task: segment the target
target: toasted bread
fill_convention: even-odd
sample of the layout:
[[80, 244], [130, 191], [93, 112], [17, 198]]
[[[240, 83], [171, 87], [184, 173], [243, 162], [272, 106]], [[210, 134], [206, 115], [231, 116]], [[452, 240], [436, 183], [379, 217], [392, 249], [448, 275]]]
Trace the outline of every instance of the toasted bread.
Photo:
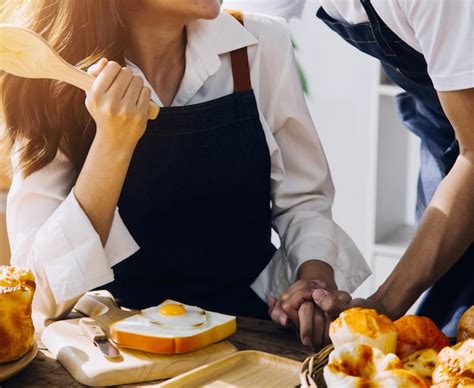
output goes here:
[[236, 318], [232, 316], [201, 310], [206, 319], [205, 324], [194, 324], [193, 327], [187, 328], [164, 327], [162, 324], [150, 318], [151, 312], [156, 312], [158, 315], [161, 308], [166, 305], [181, 305], [185, 308], [189, 307], [177, 301], [168, 300], [153, 308], [143, 310], [138, 314], [116, 322], [110, 325], [110, 334], [112, 339], [120, 346], [154, 353], [169, 354], [186, 353], [198, 350], [224, 339], [236, 332]]

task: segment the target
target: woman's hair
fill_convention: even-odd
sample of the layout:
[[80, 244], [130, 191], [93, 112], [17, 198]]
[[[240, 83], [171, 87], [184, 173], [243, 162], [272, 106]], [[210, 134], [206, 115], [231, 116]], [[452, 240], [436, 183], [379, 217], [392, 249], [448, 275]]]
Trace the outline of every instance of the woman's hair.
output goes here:
[[[42, 168], [54, 159], [59, 149], [73, 162], [77, 174], [82, 167], [95, 133], [95, 123], [85, 107], [85, 92], [68, 84], [51, 80], [22, 78], [0, 72], [2, 126], [9, 146], [18, 145], [20, 153], [20, 167], [25, 176]], [[84, 70], [103, 56], [124, 65], [124, 53], [126, 42], [126, 33], [115, 0], [0, 0], [0, 23], [14, 24], [31, 30], [39, 34], [68, 62]]]

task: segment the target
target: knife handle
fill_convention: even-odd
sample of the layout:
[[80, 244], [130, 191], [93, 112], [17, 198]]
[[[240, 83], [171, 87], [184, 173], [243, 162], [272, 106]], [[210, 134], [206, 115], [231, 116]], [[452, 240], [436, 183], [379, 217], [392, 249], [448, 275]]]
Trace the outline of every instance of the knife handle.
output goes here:
[[90, 318], [81, 318], [79, 321], [79, 326], [84, 334], [92, 341], [100, 340], [103, 339], [107, 339], [106, 335], [99, 325], [98, 325], [96, 321]]

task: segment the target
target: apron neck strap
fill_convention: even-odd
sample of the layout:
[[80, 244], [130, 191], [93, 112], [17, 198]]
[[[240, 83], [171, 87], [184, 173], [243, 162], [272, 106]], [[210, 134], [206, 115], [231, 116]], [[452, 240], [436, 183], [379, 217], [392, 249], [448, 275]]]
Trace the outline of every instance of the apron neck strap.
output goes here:
[[[247, 47], [243, 47], [241, 48], [230, 52], [232, 69], [232, 73], [234, 82], [234, 92], [252, 90], [251, 83], [250, 72], [249, 65]], [[241, 11], [233, 10], [226, 10], [226, 12], [235, 18], [243, 25], [244, 25], [243, 13]]]

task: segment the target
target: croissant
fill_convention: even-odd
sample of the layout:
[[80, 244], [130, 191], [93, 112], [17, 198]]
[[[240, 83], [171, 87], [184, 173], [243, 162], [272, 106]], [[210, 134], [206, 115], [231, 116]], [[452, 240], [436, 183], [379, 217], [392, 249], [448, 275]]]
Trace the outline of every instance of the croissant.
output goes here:
[[450, 345], [448, 338], [438, 328], [430, 318], [412, 315], [408, 315], [401, 318], [394, 322], [398, 332], [398, 338], [397, 342], [396, 353], [402, 360], [419, 350], [426, 349], [434, 349], [437, 353], [443, 348]]

